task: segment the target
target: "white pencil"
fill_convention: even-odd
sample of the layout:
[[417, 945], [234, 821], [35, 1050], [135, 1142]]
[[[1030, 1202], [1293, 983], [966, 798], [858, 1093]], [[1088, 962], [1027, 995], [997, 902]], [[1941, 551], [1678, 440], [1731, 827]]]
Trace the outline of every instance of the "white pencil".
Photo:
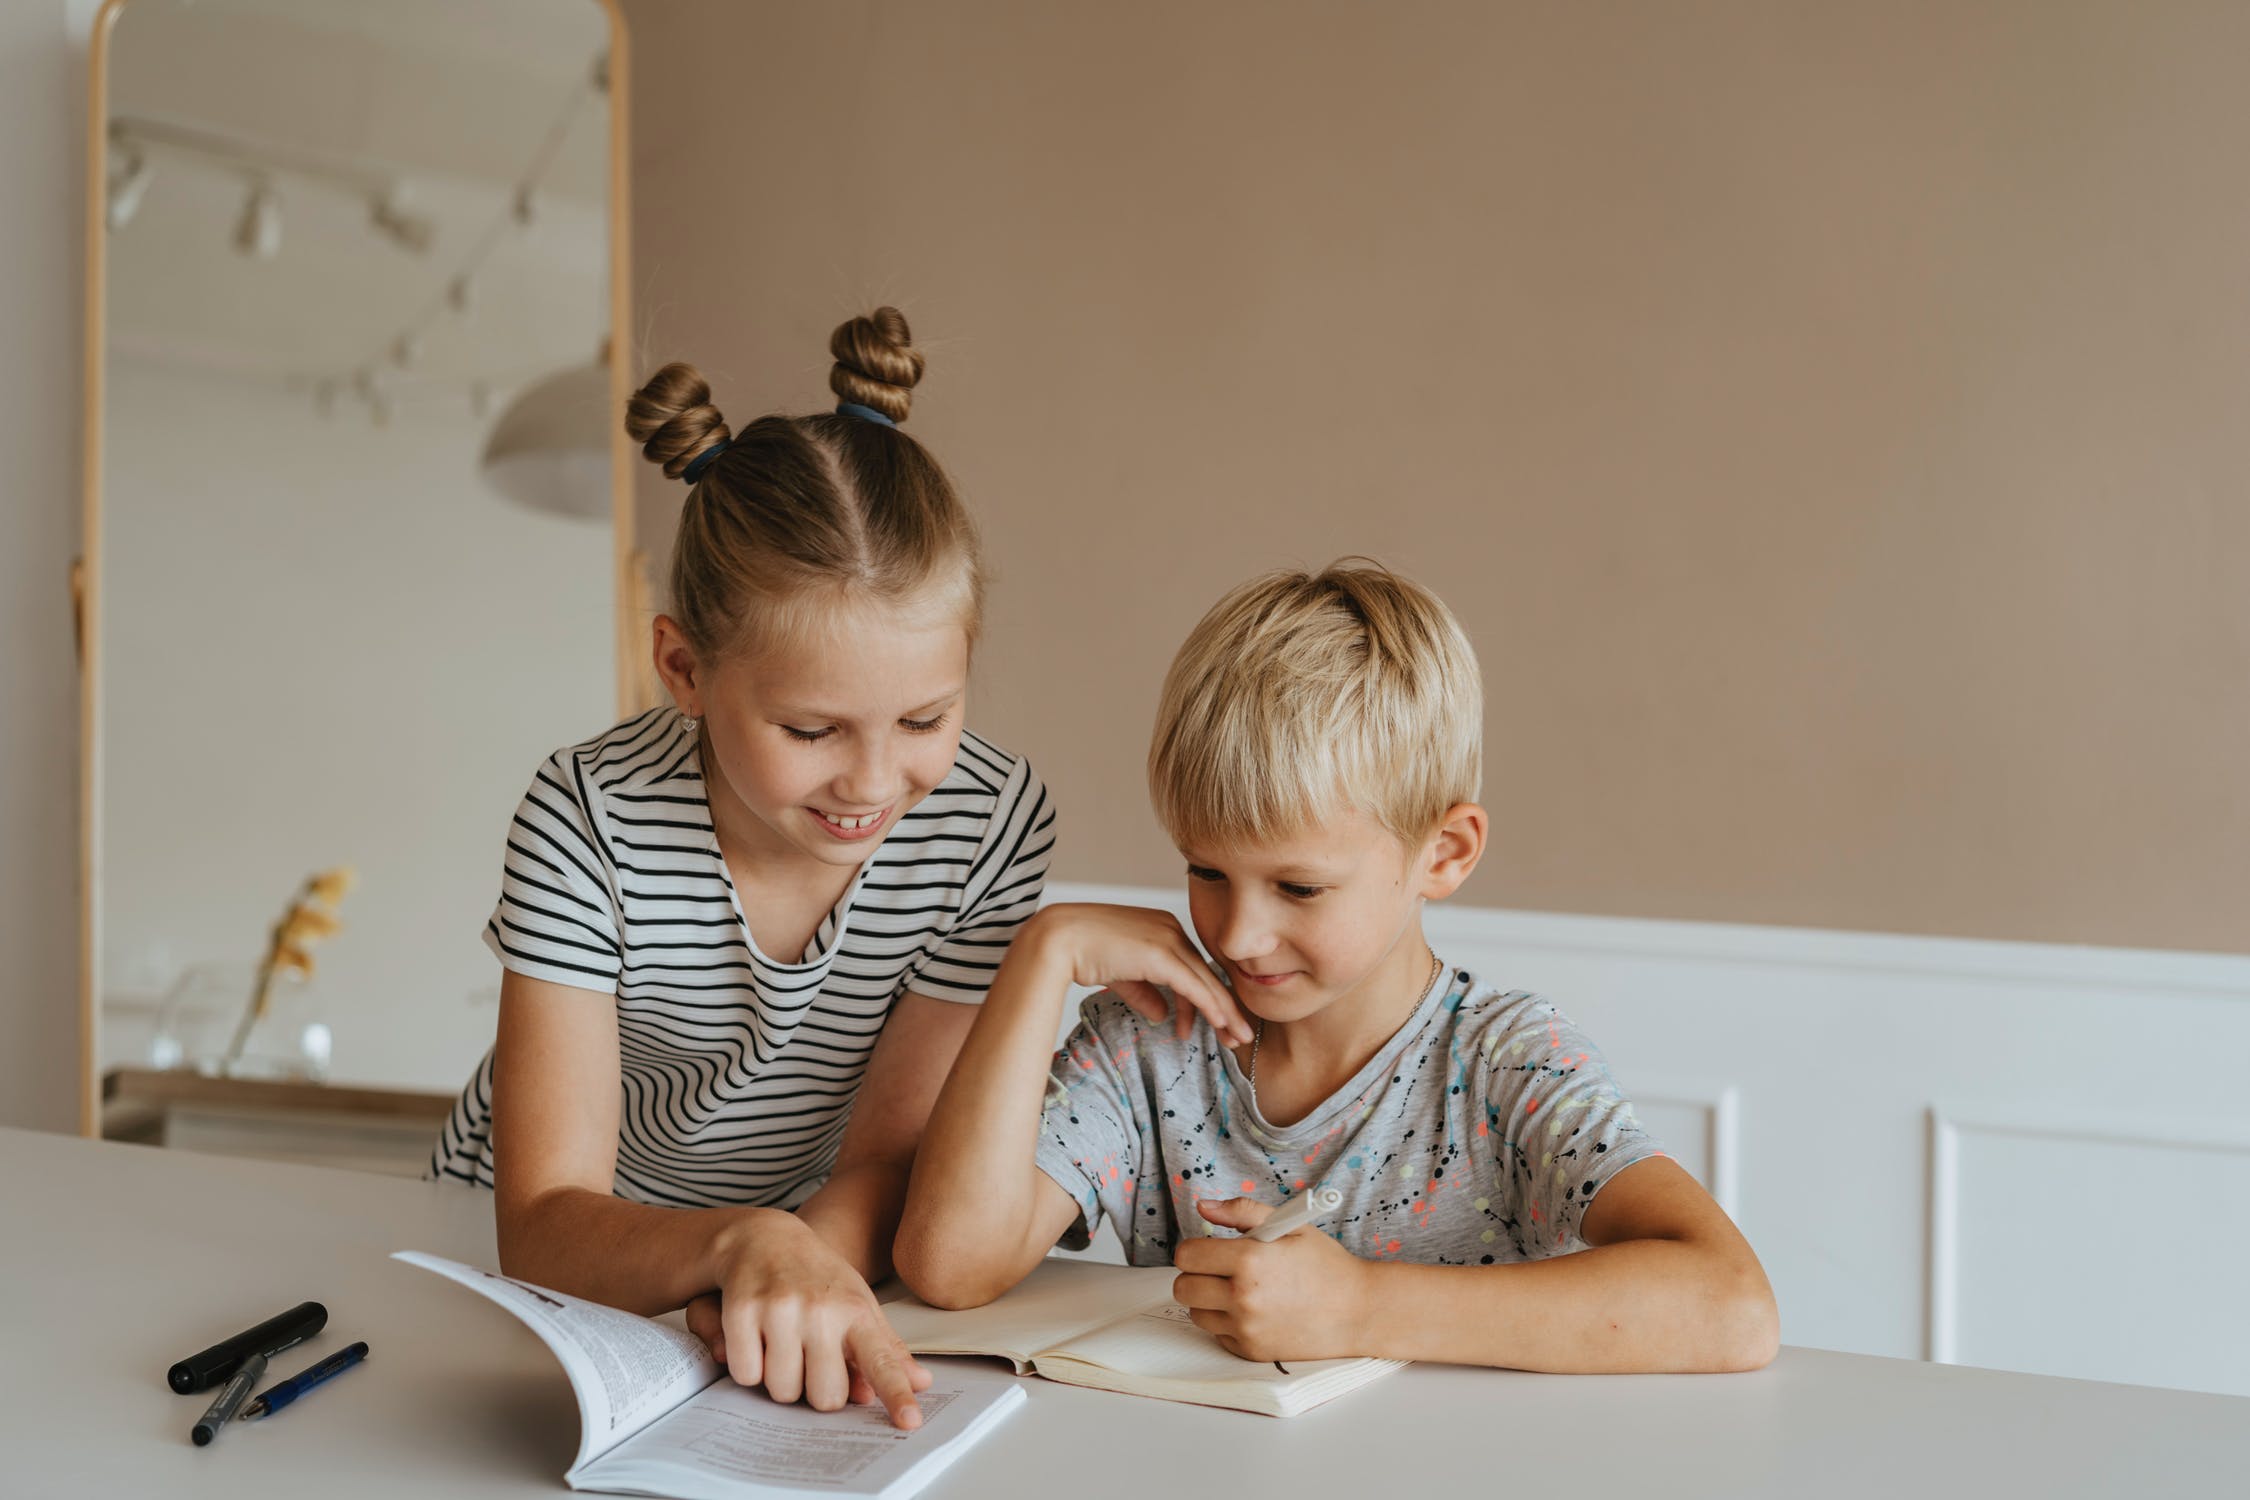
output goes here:
[[1248, 1237], [1260, 1241], [1273, 1241], [1332, 1212], [1342, 1205], [1343, 1195], [1339, 1189], [1327, 1187], [1305, 1191], [1287, 1201], [1258, 1226], [1248, 1231]]

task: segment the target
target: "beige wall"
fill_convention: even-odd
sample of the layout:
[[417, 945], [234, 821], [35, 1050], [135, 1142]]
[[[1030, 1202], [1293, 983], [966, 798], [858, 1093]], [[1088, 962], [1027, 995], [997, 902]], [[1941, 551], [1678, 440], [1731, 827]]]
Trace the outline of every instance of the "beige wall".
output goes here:
[[[1492, 854], [1462, 899], [1485, 905], [2250, 952], [2250, 336], [2248, 8], [2229, 4], [1742, 5], [703, 3], [628, 6], [633, 37], [636, 291], [644, 356], [701, 362], [731, 415], [820, 398], [828, 327], [878, 299], [907, 309], [932, 358], [913, 428], [953, 470], [983, 520], [998, 579], [974, 722], [1041, 765], [1065, 809], [1064, 878], [1172, 882], [1178, 864], [1148, 817], [1140, 770], [1155, 689], [1173, 646], [1221, 588], [1263, 567], [1371, 552], [1441, 590], [1472, 632], [1486, 670]], [[661, 557], [680, 495], [652, 478], [641, 498], [652, 552]]]

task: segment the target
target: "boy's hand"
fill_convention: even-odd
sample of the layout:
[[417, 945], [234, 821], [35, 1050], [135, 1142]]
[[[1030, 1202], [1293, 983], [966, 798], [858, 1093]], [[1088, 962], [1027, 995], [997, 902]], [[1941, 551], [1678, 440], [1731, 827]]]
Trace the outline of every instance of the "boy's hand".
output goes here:
[[[1175, 1252], [1174, 1300], [1190, 1310], [1191, 1320], [1239, 1357], [1263, 1362], [1348, 1357], [1369, 1353], [1366, 1319], [1368, 1266], [1316, 1227], [1307, 1226], [1268, 1244], [1246, 1238], [1199, 1237], [1185, 1240]], [[1245, 1232], [1262, 1222], [1274, 1208], [1251, 1199], [1199, 1200], [1197, 1207], [1208, 1223]]]
[[[1214, 975], [1175, 917], [1161, 910], [1086, 903], [1054, 905], [1036, 914], [1020, 942], [1030, 938], [1067, 962], [1072, 984], [1109, 988], [1151, 1025], [1163, 1025], [1169, 1012], [1177, 1038], [1187, 1037], [1199, 1012], [1229, 1044], [1248, 1045], [1253, 1037], [1250, 1023], [1231, 993]], [[1159, 986], [1168, 987], [1180, 1005], [1170, 1006]]]

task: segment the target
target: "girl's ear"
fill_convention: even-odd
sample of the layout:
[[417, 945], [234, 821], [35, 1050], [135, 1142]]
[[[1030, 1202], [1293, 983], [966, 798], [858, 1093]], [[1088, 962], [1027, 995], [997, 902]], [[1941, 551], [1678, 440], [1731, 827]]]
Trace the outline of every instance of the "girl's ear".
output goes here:
[[1487, 837], [1487, 813], [1479, 804], [1464, 802], [1449, 807], [1430, 843], [1420, 893], [1425, 899], [1443, 899], [1453, 894], [1480, 862]]
[[695, 718], [703, 717], [701, 694], [701, 671], [696, 657], [678, 623], [666, 614], [655, 618], [653, 634], [653, 663], [657, 673], [682, 713]]

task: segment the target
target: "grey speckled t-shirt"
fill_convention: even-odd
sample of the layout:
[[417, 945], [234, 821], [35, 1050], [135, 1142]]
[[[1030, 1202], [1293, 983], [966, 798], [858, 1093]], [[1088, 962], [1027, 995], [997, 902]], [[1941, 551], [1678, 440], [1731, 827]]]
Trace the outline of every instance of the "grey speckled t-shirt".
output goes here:
[[1592, 1043], [1545, 998], [1478, 983], [1467, 970], [1443, 973], [1412, 1017], [1353, 1079], [1299, 1122], [1277, 1129], [1257, 1114], [1236, 1061], [1203, 1021], [1181, 1042], [1166, 1025], [1151, 1027], [1110, 993], [1086, 1000], [1080, 1024], [1055, 1056], [1042, 1119], [1036, 1164], [1079, 1202], [1082, 1217], [1062, 1243], [1083, 1249], [1104, 1214], [1114, 1223], [1132, 1265], [1169, 1265], [1178, 1239], [1215, 1232], [1194, 1209], [1194, 1200], [1252, 1197], [1275, 1204], [1311, 1187], [1338, 1187], [1345, 1203], [1320, 1226], [1360, 1258], [1469, 1265], [1537, 1259], [1579, 1248], [1578, 1225], [1599, 1188], [1627, 1165], [1664, 1152], [1639, 1123]]

